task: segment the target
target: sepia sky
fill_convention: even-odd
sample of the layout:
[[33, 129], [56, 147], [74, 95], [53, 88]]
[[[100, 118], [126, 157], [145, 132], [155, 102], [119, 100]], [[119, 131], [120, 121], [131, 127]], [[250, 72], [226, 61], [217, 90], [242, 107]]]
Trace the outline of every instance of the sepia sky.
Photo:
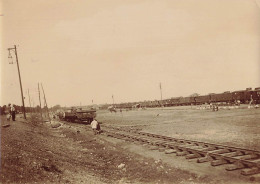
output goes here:
[[92, 98], [96, 104], [107, 103], [112, 103], [112, 93], [116, 103], [123, 102], [160, 99], [159, 83], [162, 82], [163, 98], [183, 96], [188, 96], [195, 92], [200, 94], [217, 93], [244, 89], [248, 87], [260, 87], [260, 0], [76, 0], [0, 0], [2, 9], [0, 13], [1, 33], [1, 105], [9, 103], [21, 104], [21, 98], [16, 64], [8, 65], [8, 48], [18, 44], [18, 54], [26, 106], [29, 106], [28, 99], [28, 90], [29, 88], [34, 105], [38, 105], [37, 82], [42, 83], [46, 94], [48, 105], [53, 106], [57, 104], [64, 106], [91, 104]]

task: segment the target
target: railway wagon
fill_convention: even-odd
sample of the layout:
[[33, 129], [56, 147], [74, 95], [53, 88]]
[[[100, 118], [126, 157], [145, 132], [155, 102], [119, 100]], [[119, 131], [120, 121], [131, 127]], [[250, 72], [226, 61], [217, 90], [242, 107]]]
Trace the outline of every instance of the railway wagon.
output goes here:
[[258, 105], [260, 102], [260, 87], [256, 88], [255, 89], [255, 90], [253, 94], [253, 98], [256, 102]]
[[66, 112], [61, 113], [61, 117], [60, 115], [61, 119], [62, 119], [66, 121], [75, 121], [76, 117], [75, 113], [72, 112], [72, 109], [68, 110], [64, 111]]
[[148, 107], [149, 103], [149, 101], [144, 101], [140, 103], [141, 105], [141, 107]]
[[194, 100], [194, 98], [192, 97], [181, 97], [179, 100], [179, 104], [182, 105], [191, 105]]
[[180, 98], [178, 97], [174, 98], [171, 98], [170, 101], [170, 105], [173, 106], [177, 106], [179, 104], [180, 100]]
[[156, 102], [156, 107], [161, 107], [163, 105], [162, 102], [163, 101], [157, 100], [156, 99], [157, 104]]
[[168, 103], [166, 99], [158, 101], [159, 102], [159, 106], [165, 106], [166, 107]]
[[153, 101], [149, 101], [148, 104], [147, 108], [148, 107], [150, 108], [153, 107]]
[[245, 96], [245, 103], [248, 103], [252, 100], [250, 99], [256, 100], [254, 99], [255, 95], [254, 96], [255, 92], [256, 91], [251, 90], [251, 87], [248, 91], [247, 89], [244, 96]]
[[152, 108], [157, 106], [157, 101], [151, 101], [150, 104], [149, 108], [150, 106]]
[[233, 98], [233, 100], [238, 100], [242, 103], [249, 103], [252, 98], [254, 102], [259, 103], [260, 99], [259, 98], [260, 94], [260, 90], [257, 88], [254, 90], [253, 90], [250, 88], [246, 89], [248, 90], [244, 90], [236, 91], [232, 92]]
[[132, 108], [138, 103], [136, 102], [131, 102], [130, 104], [129, 102], [130, 108]]
[[127, 108], [127, 103], [119, 103], [121, 104], [117, 104], [116, 107], [117, 108], [122, 109]]
[[215, 94], [211, 94], [210, 96], [211, 102], [230, 102], [234, 101], [232, 93], [228, 92], [223, 92], [225, 93]]
[[191, 97], [190, 98], [190, 105], [195, 105], [196, 103], [195, 97], [193, 96]]
[[121, 106], [120, 107], [125, 109], [129, 109], [133, 106], [130, 105], [132, 104], [128, 102], [129, 103], [125, 103], [121, 104]]
[[102, 104], [104, 105], [100, 105], [99, 108], [101, 110], [105, 110], [111, 105], [109, 104]]
[[85, 110], [80, 109], [76, 110], [75, 114], [77, 118], [76, 117], [75, 121], [78, 121], [90, 124], [96, 116], [96, 111], [94, 110]]
[[246, 94], [246, 99], [247, 97], [248, 101], [251, 101], [252, 98], [253, 102], [254, 103], [258, 103], [256, 104], [260, 103], [260, 89], [258, 88], [257, 88], [254, 90], [248, 91], [247, 96]]
[[142, 101], [144, 102], [140, 102], [141, 107], [148, 107], [149, 104], [148, 101]]
[[200, 105], [198, 104], [210, 103], [211, 101], [210, 95], [203, 95], [205, 96], [200, 96], [194, 97], [195, 103], [195, 104]]
[[250, 101], [250, 96], [248, 96], [248, 91], [244, 90], [238, 90], [240, 91], [236, 91], [232, 92], [233, 98], [234, 101], [238, 101], [238, 100], [242, 103], [247, 103], [248, 101], [249, 99]]
[[166, 99], [165, 101], [164, 99], [164, 106], [166, 107], [170, 107], [171, 106], [171, 102], [170, 99]]
[[153, 107], [153, 101], [149, 101], [148, 104], [149, 109], [150, 108]]
[[150, 101], [143, 101], [145, 102], [141, 102], [141, 106], [144, 107], [149, 107]]
[[67, 121], [74, 122], [78, 122], [91, 123], [96, 116], [96, 110], [90, 110], [74, 109], [70, 109], [60, 114], [62, 115], [58, 116], [60, 117], [60, 119]]
[[155, 100], [156, 101], [151, 101], [151, 107], [159, 107], [160, 106], [159, 101]]
[[167, 107], [173, 106], [173, 104], [171, 100], [172, 99], [166, 99], [165, 102], [166, 100], [165, 105]]

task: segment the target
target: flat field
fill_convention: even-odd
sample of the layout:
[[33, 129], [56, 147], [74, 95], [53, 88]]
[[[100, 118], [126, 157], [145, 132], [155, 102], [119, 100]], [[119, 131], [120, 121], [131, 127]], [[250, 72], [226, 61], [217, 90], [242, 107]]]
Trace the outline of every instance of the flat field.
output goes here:
[[158, 134], [177, 138], [201, 141], [245, 148], [257, 150], [260, 150], [260, 108], [256, 109], [253, 108], [249, 109], [245, 106], [240, 106], [239, 108], [229, 109], [221, 109], [215, 112], [209, 109], [198, 110], [194, 107], [188, 106], [181, 106], [183, 107], [153, 108], [143, 110], [135, 110], [112, 113], [106, 110], [100, 110], [97, 114], [97, 120], [107, 125], [120, 126], [126, 126], [146, 132]]

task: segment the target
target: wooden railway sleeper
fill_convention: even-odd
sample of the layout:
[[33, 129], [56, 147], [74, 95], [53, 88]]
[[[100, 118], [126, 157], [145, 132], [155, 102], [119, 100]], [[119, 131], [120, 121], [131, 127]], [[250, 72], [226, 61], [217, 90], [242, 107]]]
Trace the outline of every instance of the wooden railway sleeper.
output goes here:
[[156, 142], [152, 142], [152, 145], [159, 146], [161, 146], [163, 142], [159, 141], [161, 142], [157, 141], [154, 141]]
[[178, 146], [183, 146], [183, 144], [181, 143], [174, 143], [170, 142], [166, 142], [161, 144], [163, 145], [163, 146], [167, 148], [172, 148]]
[[208, 154], [219, 154], [227, 153], [231, 152], [227, 149], [218, 149], [216, 150], [208, 151]]
[[141, 138], [143, 139], [139, 139], [143, 142], [148, 143], [149, 141], [149, 139], [145, 138]]
[[179, 150], [180, 151], [178, 148], [178, 145], [173, 143], [166, 143], [165, 146], [166, 144], [166, 148], [171, 149]]
[[138, 142], [140, 142], [140, 138], [135, 136], [133, 136], [133, 141]]
[[181, 152], [176, 152], [176, 156], [185, 156], [189, 154], [191, 154], [187, 151], [179, 151]]
[[194, 152], [198, 152], [196, 148], [198, 147], [196, 146], [197, 147], [192, 146], [185, 144], [187, 145], [178, 145], [178, 148], [183, 151]]
[[197, 150], [200, 151], [206, 151], [207, 152], [212, 151], [216, 151], [216, 148], [214, 147], [204, 147], [200, 149]]
[[234, 158], [244, 160], [249, 160], [259, 158], [258, 156], [254, 154], [249, 154], [251, 155], [247, 155], [237, 156]]
[[207, 154], [208, 155], [203, 156], [205, 157], [199, 158], [197, 159], [197, 163], [201, 163], [208, 162], [214, 160], [214, 158]]
[[162, 137], [162, 139], [169, 141], [175, 141], [176, 139], [175, 138], [167, 137]]
[[246, 168], [246, 167], [247, 166], [242, 163], [238, 161], [236, 162], [235, 162], [231, 165], [226, 167], [225, 169], [228, 171], [233, 171], [234, 170]]
[[163, 147], [167, 147], [164, 145], [168, 143], [167, 141], [159, 141], [155, 143], [157, 144], [156, 145]]
[[253, 168], [247, 168], [242, 170], [241, 173], [243, 175], [247, 175], [245, 176], [252, 175], [260, 173], [260, 168], [256, 167], [251, 167]]
[[145, 139], [138, 137], [136, 137], [135, 140], [136, 141], [140, 143], [144, 142], [145, 140]]
[[148, 138], [152, 140], [163, 140], [161, 139], [156, 137], [152, 137], [141, 135], [142, 136], [138, 135], [135, 135], [137, 136], [145, 138]]
[[142, 142], [144, 143], [142, 144], [146, 145], [150, 145], [149, 141], [147, 140], [146, 140]]
[[171, 144], [168, 143], [170, 142], [164, 142], [166, 143], [163, 143], [160, 145], [166, 148], [169, 148]]
[[176, 150], [176, 153], [179, 152], [183, 151], [181, 149], [180, 150], [178, 146], [171, 146], [168, 148]]
[[239, 151], [234, 151], [236, 152], [225, 153], [221, 153], [221, 155], [228, 157], [232, 157], [241, 156], [245, 154]]
[[202, 148], [200, 146], [192, 145], [186, 145], [188, 146], [184, 146], [181, 148], [188, 150], [188, 151], [191, 150], [199, 150]]
[[233, 163], [231, 162], [230, 161], [223, 158], [222, 159], [212, 160], [211, 162], [211, 166], [219, 166], [220, 165]]
[[254, 163], [258, 166], [256, 167], [259, 167], [260, 169], [260, 158], [250, 161]]
[[165, 154], [169, 154], [176, 153], [178, 151], [174, 149], [166, 149], [165, 152]]
[[166, 148], [164, 147], [159, 147], [158, 150], [160, 152], [165, 152]]
[[202, 157], [204, 155], [202, 155], [198, 153], [193, 152], [190, 154], [185, 156], [187, 157], [184, 158], [189, 159], [193, 159]]

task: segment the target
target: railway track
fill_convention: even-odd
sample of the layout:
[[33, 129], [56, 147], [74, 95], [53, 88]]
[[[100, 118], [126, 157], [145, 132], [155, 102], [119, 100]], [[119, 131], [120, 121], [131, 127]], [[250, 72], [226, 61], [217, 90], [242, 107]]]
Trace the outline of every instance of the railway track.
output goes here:
[[[250, 176], [250, 180], [255, 180], [260, 181], [260, 151], [241, 148], [223, 145], [191, 140], [183, 139], [179, 139], [171, 137], [156, 134], [148, 133], [132, 129], [131, 128], [117, 127], [102, 124], [102, 129], [103, 133], [107, 136], [144, 145], [149, 146], [149, 149], [153, 150], [157, 150], [166, 154], [176, 154], [176, 156], [182, 156], [187, 159], [191, 159], [196, 160], [197, 163], [203, 163], [208, 162], [212, 166], [217, 167], [215, 166], [226, 165], [225, 169], [228, 171], [240, 170], [241, 175]], [[65, 123], [79, 128], [86, 128], [86, 125], [67, 122], [62, 121]]]
[[155, 134], [132, 130], [102, 125], [103, 130], [106, 135], [111, 137], [128, 141], [140, 143], [144, 145], [149, 145], [151, 149], [163, 151], [167, 154], [176, 154], [176, 156], [185, 156], [186, 159], [195, 159], [197, 163], [209, 162], [211, 166], [215, 166], [226, 165], [226, 170], [228, 171], [241, 170], [241, 175], [249, 176], [254, 179], [254, 177], [259, 178], [260, 174], [260, 151], [228, 146], [223, 145], [204, 142], [180, 139]]

